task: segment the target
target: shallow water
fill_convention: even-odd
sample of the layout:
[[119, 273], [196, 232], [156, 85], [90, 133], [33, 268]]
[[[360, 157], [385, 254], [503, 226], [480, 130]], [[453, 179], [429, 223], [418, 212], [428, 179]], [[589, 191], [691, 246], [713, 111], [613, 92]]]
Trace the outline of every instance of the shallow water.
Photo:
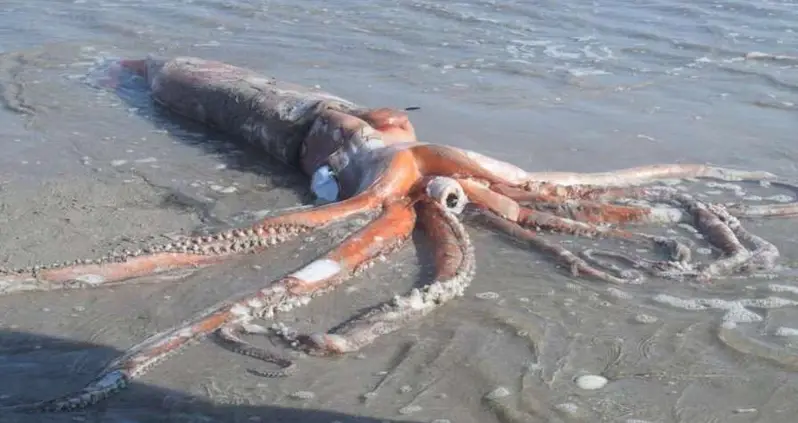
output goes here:
[[[798, 5], [793, 1], [544, 1], [386, 1], [356, 2], [231, 0], [93, 1], [4, 0], [0, 12], [0, 140], [0, 263], [15, 266], [95, 256], [154, 237], [227, 226], [252, 219], [257, 212], [296, 205], [309, 199], [301, 177], [226, 143], [224, 137], [155, 116], [143, 97], [121, 98], [88, 85], [85, 77], [103, 58], [186, 54], [222, 60], [305, 85], [315, 85], [359, 103], [378, 106], [421, 106], [411, 116], [422, 139], [474, 149], [532, 170], [596, 171], [657, 162], [706, 162], [796, 177], [798, 114]], [[775, 297], [798, 301], [798, 281], [791, 275], [770, 280], [728, 279], [705, 285], [650, 279], [640, 286], [616, 287], [572, 277], [540, 255], [472, 225], [479, 271], [467, 295], [419, 324], [379, 341], [358, 355], [336, 359], [304, 358], [298, 375], [284, 380], [263, 380], [245, 371], [261, 364], [204, 341], [152, 370], [135, 386], [83, 414], [39, 417], [41, 421], [208, 421], [279, 421], [432, 421], [445, 418], [453, 422], [793, 422], [796, 411], [798, 339], [779, 327], [797, 327], [798, 309], [790, 301], [777, 308], [747, 307], [748, 315], [730, 305], [736, 300]], [[147, 336], [172, 325], [228, 295], [279, 276], [324, 250], [334, 240], [324, 238], [304, 247], [297, 243], [242, 262], [196, 273], [180, 282], [0, 298], [0, 376], [0, 405], [44, 398], [82, 387], [109, 359]], [[409, 247], [355, 283], [283, 318], [303, 330], [331, 328], [356, 310], [404, 291], [424, 275], [425, 253]], [[798, 253], [792, 234], [798, 221], [749, 222], [745, 224], [780, 247], [782, 264], [796, 264]], [[596, 391], [579, 390], [573, 379], [584, 374], [603, 374], [611, 383]], [[723, 318], [743, 315], [754, 321], [722, 330]], [[711, 308], [666, 299], [717, 299]], [[314, 391], [313, 399], [293, 399], [295, 391]], [[751, 187], [752, 194], [773, 195], [775, 190]], [[718, 189], [698, 183], [692, 189], [710, 192]], [[593, 242], [573, 238], [576, 250]], [[31, 421], [12, 416], [0, 416], [2, 421]]]

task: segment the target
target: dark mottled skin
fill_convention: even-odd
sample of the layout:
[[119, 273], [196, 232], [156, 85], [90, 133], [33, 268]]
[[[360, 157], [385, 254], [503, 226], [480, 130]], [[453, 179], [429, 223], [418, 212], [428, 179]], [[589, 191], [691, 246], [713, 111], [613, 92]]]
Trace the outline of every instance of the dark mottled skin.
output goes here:
[[178, 57], [167, 61], [152, 58], [147, 61], [146, 75], [155, 101], [175, 112], [191, 119], [232, 134], [239, 135], [247, 141], [263, 149], [270, 155], [286, 164], [310, 173], [300, 165], [300, 150], [314, 121], [326, 108], [356, 114], [363, 109], [352, 103], [324, 92], [262, 76], [251, 71], [220, 62], [193, 58]]

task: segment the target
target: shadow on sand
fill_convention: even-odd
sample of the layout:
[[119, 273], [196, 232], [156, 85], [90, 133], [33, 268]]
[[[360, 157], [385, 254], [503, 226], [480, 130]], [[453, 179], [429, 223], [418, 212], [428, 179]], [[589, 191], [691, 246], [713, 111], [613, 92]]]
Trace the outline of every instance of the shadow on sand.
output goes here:
[[[210, 400], [138, 382], [134, 382], [125, 390], [81, 411], [53, 413], [27, 414], [0, 411], [0, 423], [79, 422], [154, 422], [244, 422], [249, 423], [270, 422], [330, 423], [334, 422], [351, 423], [413, 422], [408, 420], [391, 420], [357, 416], [308, 408], [292, 408], [214, 403]], [[94, 344], [27, 333], [4, 330], [0, 332], [0, 407], [52, 398], [81, 388], [98, 373], [104, 364], [123, 353], [117, 349]]]

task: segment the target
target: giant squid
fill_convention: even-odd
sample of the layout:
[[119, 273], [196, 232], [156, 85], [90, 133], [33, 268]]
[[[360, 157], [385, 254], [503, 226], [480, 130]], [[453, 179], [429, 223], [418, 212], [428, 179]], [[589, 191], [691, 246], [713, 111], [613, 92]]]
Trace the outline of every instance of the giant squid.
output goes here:
[[[255, 320], [271, 319], [335, 288], [405, 245], [417, 226], [432, 242], [435, 270], [427, 284], [392, 298], [325, 332], [307, 334], [278, 331], [291, 347], [319, 356], [352, 353], [441, 308], [445, 304], [463, 295], [476, 274], [474, 250], [463, 221], [473, 220], [552, 256], [574, 275], [614, 284], [640, 283], [647, 276], [707, 281], [727, 275], [773, 269], [779, 252], [773, 244], [744, 229], [740, 218], [794, 215], [798, 207], [795, 203], [772, 205], [709, 204], [686, 193], [656, 182], [664, 179], [707, 178], [725, 181], [779, 181], [774, 174], [695, 164], [660, 164], [596, 173], [532, 172], [474, 151], [420, 141], [405, 110], [388, 107], [370, 109], [322, 91], [264, 77], [254, 71], [211, 60], [189, 57], [119, 60], [114, 72], [133, 74], [145, 81], [153, 101], [160, 107], [226, 133], [263, 151], [307, 176], [320, 204], [296, 207], [237, 228], [85, 260], [26, 268], [0, 270], [0, 294], [90, 288], [136, 282], [137, 278], [184, 269], [196, 269], [235, 259], [244, 254], [259, 254], [289, 240], [360, 215], [369, 221], [321, 256], [278, 279], [217, 303], [180, 325], [147, 338], [111, 362], [82, 389], [58, 398], [0, 408], [12, 411], [49, 411], [81, 409], [110, 396], [180, 349], [205, 336], [214, 335], [231, 344], [234, 350], [279, 365], [267, 376], [286, 376], [297, 370], [294, 361], [248, 343], [241, 335], [270, 332]], [[645, 259], [626, 253], [592, 250], [577, 254], [540, 235], [548, 231], [587, 236], [618, 238], [661, 250], [662, 260]], [[722, 253], [708, 264], [694, 264], [689, 246], [675, 238], [649, 235], [629, 229], [636, 223], [673, 223], [686, 222], [698, 229]], [[621, 269], [615, 262], [629, 263], [633, 269]]]

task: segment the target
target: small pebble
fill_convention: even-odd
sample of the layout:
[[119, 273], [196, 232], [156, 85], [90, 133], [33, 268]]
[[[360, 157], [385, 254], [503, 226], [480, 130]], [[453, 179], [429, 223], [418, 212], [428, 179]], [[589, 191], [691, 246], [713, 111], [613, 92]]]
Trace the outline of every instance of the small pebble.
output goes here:
[[506, 397], [512, 394], [506, 387], [500, 386], [485, 395], [485, 399], [490, 400], [494, 400]]
[[451, 420], [447, 419], [434, 419], [436, 420], [432, 420], [431, 423], [451, 423]]
[[607, 289], [607, 294], [611, 297], [613, 298], [626, 300], [627, 299], [631, 299], [633, 296], [630, 294], [617, 288], [611, 287]]
[[81, 312], [85, 311], [86, 308], [83, 306], [77, 306], [73, 307], [73, 310], [77, 312]]
[[315, 398], [315, 393], [314, 393], [310, 391], [299, 391], [292, 393], [290, 396], [292, 399], [307, 400]]
[[775, 330], [774, 334], [775, 336], [784, 337], [798, 337], [798, 329], [794, 328], [784, 327], [779, 327]]
[[409, 385], [404, 385], [399, 388], [399, 392], [402, 393], [407, 393], [412, 391], [412, 387]]
[[655, 316], [650, 315], [641, 313], [634, 316], [634, 321], [641, 324], [647, 324], [656, 323], [659, 319]]
[[570, 291], [575, 292], [581, 292], [582, 288], [580, 285], [572, 283], [568, 282], [570, 283], [566, 283], [565, 288]]
[[229, 186], [229, 187], [222, 188], [222, 189], [218, 191], [225, 194], [229, 194], [234, 193], [237, 191], [237, 187], [233, 186]]
[[736, 414], [752, 413], [756, 413], [758, 410], [755, 408], [739, 408], [732, 411]]
[[406, 415], [418, 412], [422, 410], [422, 407], [417, 405], [409, 405], [404, 407], [403, 407], [398, 410], [399, 414]]
[[111, 161], [111, 165], [114, 167], [122, 166], [123, 165], [127, 163], [127, 160], [119, 159], [121, 160], [115, 160]]
[[793, 201], [794, 199], [793, 197], [786, 195], [776, 195], [768, 197], [764, 198], [771, 201], [783, 203], [787, 203]]
[[477, 293], [475, 296], [476, 298], [486, 300], [491, 300], [499, 298], [499, 294], [495, 292], [488, 291], [488, 292]]
[[556, 409], [564, 414], [570, 415], [574, 415], [577, 414], [578, 410], [578, 406], [576, 404], [572, 403], [563, 403], [556, 405], [555, 408]]
[[710, 255], [712, 254], [712, 250], [710, 248], [702, 247], [698, 247], [700, 248], [696, 248], [696, 253], [702, 255]]
[[579, 388], [585, 390], [595, 390], [603, 388], [609, 381], [604, 377], [599, 375], [584, 375], [577, 378], [576, 383]]

